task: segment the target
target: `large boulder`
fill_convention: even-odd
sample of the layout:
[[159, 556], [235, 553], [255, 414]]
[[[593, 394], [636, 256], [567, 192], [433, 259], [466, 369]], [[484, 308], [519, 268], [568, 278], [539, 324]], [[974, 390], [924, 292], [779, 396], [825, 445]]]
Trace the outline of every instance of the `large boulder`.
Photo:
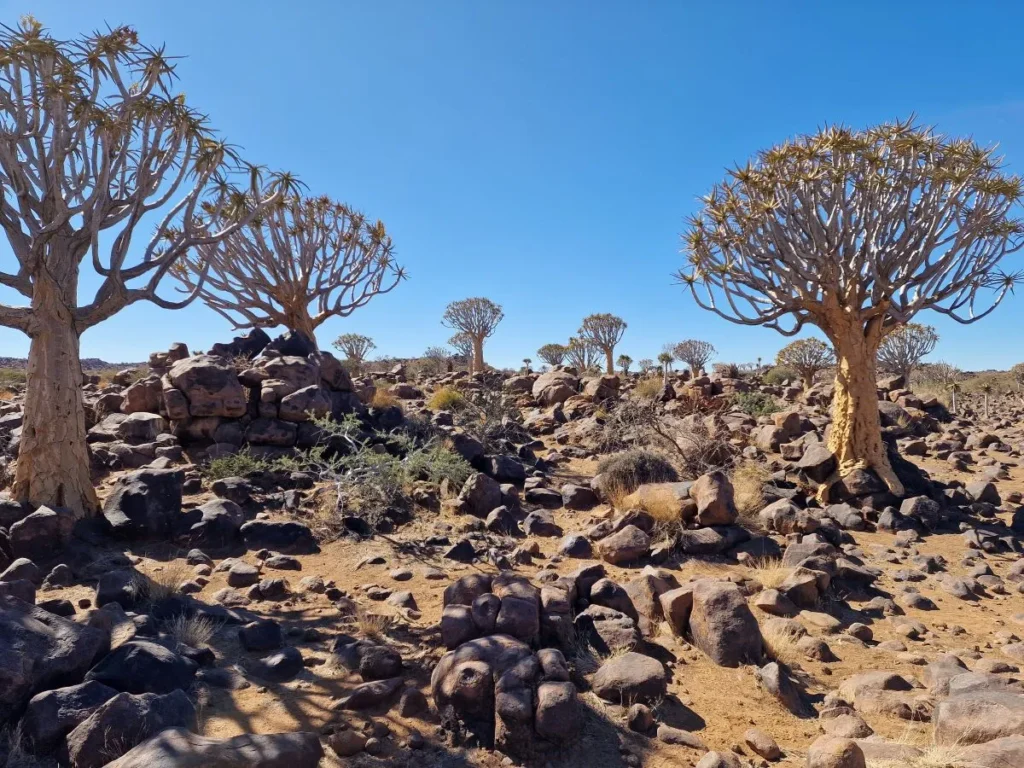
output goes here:
[[667, 688], [668, 677], [663, 665], [654, 658], [635, 652], [627, 652], [605, 662], [597, 672], [592, 681], [592, 689], [600, 697], [608, 701], [632, 703], [657, 699], [664, 695]]
[[69, 542], [76, 520], [74, 513], [61, 507], [54, 509], [41, 505], [36, 511], [13, 524], [9, 532], [9, 543], [11, 552], [15, 558], [25, 558], [35, 561], [49, 560], [61, 552]]
[[197, 670], [197, 664], [191, 660], [179, 655], [156, 643], [136, 640], [122, 644], [101, 660], [87, 675], [87, 680], [94, 680], [117, 690], [130, 693], [150, 693], [165, 694], [178, 689], [187, 690], [191, 685]]
[[1024, 694], [1011, 692], [979, 691], [949, 697], [939, 702], [933, 711], [934, 737], [938, 745], [964, 745], [984, 743], [999, 738], [1013, 736], [1024, 736]]
[[310, 554], [320, 551], [315, 538], [308, 526], [294, 521], [277, 521], [256, 520], [248, 522], [241, 526], [240, 533], [248, 549], [267, 549], [286, 554]]
[[105, 768], [316, 768], [324, 754], [317, 734], [308, 732], [265, 734], [245, 734], [224, 739], [202, 737], [183, 728], [170, 728], [140, 744], [110, 764]]
[[483, 473], [478, 472], [470, 476], [464, 484], [459, 494], [458, 500], [461, 506], [469, 513], [477, 517], [485, 518], [494, 509], [502, 505], [502, 496], [500, 484], [494, 479]]
[[236, 418], [245, 414], [247, 409], [246, 393], [234, 368], [222, 358], [209, 355], [198, 355], [176, 361], [171, 367], [167, 376], [172, 385], [184, 394], [189, 404], [189, 415], [193, 417], [219, 417]]
[[109, 640], [103, 631], [72, 622], [11, 596], [0, 596], [0, 722], [6, 721], [25, 704], [31, 695], [46, 689], [78, 683]]
[[128, 473], [119, 478], [104, 504], [103, 515], [116, 534], [128, 538], [136, 538], [149, 536], [165, 537], [171, 534], [181, 514], [183, 474], [182, 470], [166, 469], [144, 469]]
[[762, 658], [763, 644], [759, 626], [738, 587], [731, 582], [702, 579], [693, 584], [693, 602], [689, 622], [689, 628], [695, 645], [717, 664], [728, 667], [736, 667], [744, 663], [756, 663]]
[[703, 526], [730, 525], [736, 521], [738, 514], [735, 506], [733, 486], [725, 473], [720, 471], [716, 471], [700, 476], [691, 489], [691, 495], [697, 504], [697, 522]]
[[23, 736], [31, 745], [35, 753], [47, 753], [56, 748], [67, 734], [88, 717], [103, 704], [118, 695], [117, 691], [94, 680], [81, 684], [42, 692], [34, 696], [30, 701], [20, 724]]
[[535, 399], [539, 401], [544, 407], [564, 402], [578, 392], [579, 386], [579, 379], [568, 371], [556, 369], [540, 375], [533, 384], [532, 393]]
[[177, 690], [165, 695], [121, 693], [103, 704], [67, 735], [67, 745], [71, 768], [101, 768], [143, 742], [168, 728], [177, 727], [194, 729], [196, 720], [195, 707], [183, 691]]

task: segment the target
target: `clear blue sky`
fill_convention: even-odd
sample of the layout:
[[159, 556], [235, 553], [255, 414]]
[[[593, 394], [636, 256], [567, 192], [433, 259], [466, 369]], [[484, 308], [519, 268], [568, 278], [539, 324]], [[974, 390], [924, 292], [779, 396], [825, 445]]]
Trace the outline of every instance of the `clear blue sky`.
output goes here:
[[[1024, 173], [1024, 3], [1012, 0], [968, 4], [951, 0], [824, 2], [761, 0], [712, 2], [579, 0], [396, 0], [143, 2], [27, 0], [2, 3], [4, 23], [29, 11], [63, 38], [107, 24], [134, 24], [144, 40], [186, 57], [179, 65], [181, 89], [250, 160], [296, 172], [312, 191], [344, 199], [387, 224], [411, 279], [349, 318], [329, 321], [319, 332], [322, 346], [344, 331], [372, 335], [381, 353], [406, 356], [445, 342], [451, 333], [438, 322], [448, 301], [483, 294], [503, 305], [506, 317], [486, 348], [491, 364], [514, 365], [548, 341], [565, 341], [589, 312], [613, 312], [630, 324], [620, 349], [635, 359], [655, 356], [664, 342], [697, 336], [715, 343], [721, 360], [742, 362], [771, 357], [786, 340], [771, 331], [731, 325], [700, 310], [669, 275], [680, 265], [679, 240], [684, 218], [727, 166], [787, 137], [833, 121], [861, 126], [913, 113], [947, 132], [973, 134], [981, 143], [999, 143], [1011, 170]], [[82, 353], [115, 361], [138, 360], [178, 339], [199, 350], [232, 335], [227, 322], [199, 305], [173, 313], [138, 304], [83, 336]], [[942, 339], [936, 354], [967, 368], [1007, 366], [1024, 358], [1018, 330], [1024, 320], [1024, 296], [1017, 296], [976, 326], [959, 327], [924, 313], [917, 320], [938, 325]], [[25, 355], [28, 339], [0, 328], [0, 354]], [[12, 258], [3, 244], [0, 264]]]

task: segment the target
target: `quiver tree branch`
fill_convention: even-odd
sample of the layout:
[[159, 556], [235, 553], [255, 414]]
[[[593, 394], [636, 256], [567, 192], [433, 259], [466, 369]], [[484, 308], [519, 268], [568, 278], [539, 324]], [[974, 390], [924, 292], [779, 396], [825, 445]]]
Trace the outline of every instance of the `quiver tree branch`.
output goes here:
[[678, 273], [699, 305], [735, 323], [767, 326], [792, 336], [808, 322], [820, 327], [834, 345], [838, 359], [834, 420], [828, 443], [844, 474], [857, 467], [874, 469], [897, 495], [903, 491], [882, 447], [874, 389], [875, 359], [879, 344], [892, 327], [908, 323], [920, 310], [932, 309], [967, 324], [990, 313], [1017, 283], [1021, 274], [1001, 271], [1002, 259], [1022, 248], [1024, 228], [1016, 215], [1024, 189], [1019, 177], [1004, 174], [992, 152], [967, 139], [946, 138], [907, 120], [859, 131], [834, 126], [761, 152], [755, 160], [732, 172], [704, 198], [701, 211], [691, 218], [683, 241], [689, 265]]
[[[0, 266], [0, 284], [25, 297], [28, 306], [0, 306], [0, 324], [23, 331], [31, 337], [23, 428], [14, 485], [15, 498], [31, 503], [66, 506], [80, 515], [96, 510], [97, 500], [90, 478], [81, 387], [79, 335], [132, 303], [147, 300], [170, 308], [184, 305], [195, 297], [195, 291], [174, 302], [156, 294], [161, 283], [190, 250], [219, 241], [243, 227], [286, 194], [294, 180], [242, 164], [233, 149], [215, 135], [205, 118], [173, 91], [175, 65], [162, 49], [143, 46], [133, 28], [119, 27], [70, 41], [55, 40], [36, 20], [26, 17], [17, 28], [0, 27], [0, 227], [8, 240], [13, 260]], [[86, 260], [101, 280], [89, 303], [79, 305], [79, 271]], [[132, 247], [139, 230], [152, 231], [147, 240]], [[206, 270], [199, 270], [197, 286], [205, 279]]]
[[406, 275], [403, 269], [395, 263], [392, 241], [381, 221], [372, 222], [346, 205], [324, 197], [308, 198], [292, 196], [276, 202], [245, 226], [216, 241], [200, 245], [176, 273], [187, 291], [198, 292], [204, 302], [238, 328], [285, 326], [315, 339], [315, 330], [330, 317], [346, 317], [378, 295], [392, 291]]

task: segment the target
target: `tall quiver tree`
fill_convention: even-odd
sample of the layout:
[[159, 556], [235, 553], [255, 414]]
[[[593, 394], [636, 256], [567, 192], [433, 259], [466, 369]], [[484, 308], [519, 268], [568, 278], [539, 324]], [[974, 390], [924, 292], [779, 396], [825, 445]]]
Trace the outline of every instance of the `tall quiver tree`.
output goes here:
[[578, 332], [579, 339], [601, 352], [605, 355], [606, 367], [606, 374], [614, 374], [614, 349], [621, 339], [628, 325], [620, 318], [609, 313], [591, 314], [583, 320]]
[[355, 371], [360, 371], [367, 356], [376, 346], [370, 337], [355, 333], [347, 333], [341, 335], [333, 342], [333, 346], [343, 354]]
[[933, 309], [967, 324], [987, 315], [1012, 288], [1019, 276], [998, 271], [1001, 258], [1022, 247], [1022, 224], [1012, 215], [1022, 196], [1021, 179], [1004, 175], [991, 152], [966, 139], [948, 139], [904, 121], [859, 131], [834, 126], [765, 151], [744, 167], [738, 168], [704, 198], [702, 210], [691, 219], [684, 239], [690, 265], [678, 273], [700, 305], [735, 323], [769, 326], [791, 336], [809, 322], [819, 327], [833, 344], [838, 358], [833, 419], [828, 446], [838, 459], [840, 477], [856, 468], [873, 469], [897, 495], [903, 488], [889, 464], [881, 433], [875, 386], [877, 349], [888, 330], [909, 322], [920, 310]]
[[903, 377], [908, 388], [911, 384], [911, 374], [925, 356], [933, 351], [939, 339], [934, 327], [915, 323], [894, 327], [883, 339], [878, 350], [878, 366], [883, 370]]
[[496, 327], [503, 317], [503, 309], [488, 298], [476, 297], [453, 302], [448, 305], [442, 318], [442, 325], [465, 333], [471, 338], [473, 347], [471, 372], [483, 372], [485, 368], [483, 350], [485, 340], [493, 334]]
[[325, 197], [292, 196], [268, 207], [259, 217], [219, 241], [202, 244], [182, 262], [176, 274], [189, 291], [198, 288], [203, 301], [239, 329], [282, 326], [304, 334], [315, 341], [315, 330], [330, 317], [347, 317], [376, 296], [392, 291], [405, 276], [404, 269], [395, 263], [392, 242], [381, 221], [372, 222], [348, 206]]
[[809, 338], [793, 341], [778, 352], [776, 360], [778, 365], [791, 368], [798, 372], [801, 377], [805, 391], [811, 388], [816, 374], [820, 371], [827, 369], [835, 364], [835, 357], [831, 347], [818, 339]]
[[473, 339], [465, 332], [459, 331], [451, 336], [448, 341], [448, 345], [455, 351], [457, 357], [464, 361], [468, 369], [472, 370], [473, 352]]
[[[223, 240], [281, 197], [291, 180], [280, 176], [266, 181], [257, 170], [240, 166], [237, 158], [172, 88], [175, 68], [161, 50], [143, 46], [132, 28], [122, 27], [68, 41], [57, 41], [33, 19], [25, 17], [17, 28], [0, 27], [0, 221], [14, 257], [13, 269], [0, 269], [0, 284], [26, 298], [28, 306], [0, 305], [0, 324], [23, 331], [31, 338], [23, 427], [13, 493], [20, 501], [66, 507], [83, 516], [99, 507], [90, 476], [81, 385], [80, 334], [133, 303], [146, 299], [168, 309], [182, 306], [197, 296], [195, 290], [174, 303], [155, 294], [162, 279], [191, 248]], [[100, 281], [89, 304], [79, 304], [79, 278], [83, 261], [90, 265]], [[145, 220], [155, 229], [129, 265], [129, 249]], [[244, 182], [240, 189], [231, 183], [236, 171]]]

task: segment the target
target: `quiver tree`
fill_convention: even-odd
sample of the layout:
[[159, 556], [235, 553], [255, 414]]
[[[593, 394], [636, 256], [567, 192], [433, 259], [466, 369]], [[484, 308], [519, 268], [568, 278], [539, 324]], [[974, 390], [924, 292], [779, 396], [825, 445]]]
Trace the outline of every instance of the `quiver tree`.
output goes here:
[[560, 344], [553, 343], [546, 344], [537, 350], [537, 356], [546, 363], [552, 367], [561, 365], [565, 359], [566, 353], [566, 347]]
[[464, 361], [468, 368], [472, 369], [473, 351], [473, 339], [466, 333], [461, 331], [452, 335], [447, 344], [454, 350], [456, 355]]
[[450, 351], [444, 347], [432, 346], [426, 349], [422, 355], [423, 365], [424, 369], [430, 374], [437, 374], [442, 372], [451, 357]]
[[653, 370], [657, 368], [653, 360], [648, 358], [643, 358], [638, 361], [638, 367], [640, 371], [646, 374], [648, 374]]
[[333, 342], [333, 346], [343, 354], [355, 370], [360, 370], [368, 354], [377, 347], [369, 336], [353, 333], [348, 333], [340, 336]]
[[708, 362], [714, 355], [716, 351], [713, 345], [709, 342], [693, 339], [688, 339], [673, 346], [674, 357], [687, 365], [693, 377], [697, 377], [701, 371], [705, 369]]
[[733, 171], [703, 199], [703, 209], [691, 219], [684, 240], [690, 266], [678, 272], [700, 305], [735, 323], [769, 326], [791, 336], [808, 323], [817, 325], [834, 345], [838, 361], [829, 448], [837, 457], [840, 476], [857, 468], [874, 470], [898, 496], [903, 490], [889, 463], [882, 439], [875, 387], [876, 355], [884, 336], [895, 326], [908, 323], [920, 311], [931, 308], [966, 324], [991, 313], [1019, 277], [998, 271], [1001, 259], [1022, 246], [1022, 224], [1012, 216], [1023, 192], [1020, 178], [1003, 175], [991, 152], [966, 139], [948, 139], [907, 122], [881, 125], [861, 132], [834, 126], [760, 153], [755, 160]]
[[578, 332], [579, 339], [605, 355], [606, 374], [614, 374], [614, 348], [620, 341], [627, 327], [626, 323], [619, 317], [606, 313], [592, 314], [584, 319]]
[[485, 339], [491, 336], [503, 316], [502, 308], [488, 298], [476, 297], [453, 302], [448, 305], [442, 319], [442, 325], [466, 333], [471, 340], [473, 353], [471, 367], [471, 372], [483, 372], [485, 368], [484, 364], [483, 349]]
[[628, 374], [629, 368], [633, 361], [631, 357], [622, 353], [618, 358], [617, 362], [622, 371], [623, 375]]
[[[216, 138], [204, 119], [173, 91], [174, 66], [163, 50], [144, 47], [131, 27], [120, 27], [67, 42], [53, 39], [34, 19], [25, 18], [17, 29], [0, 28], [0, 222], [14, 256], [11, 268], [0, 268], [0, 284], [25, 298], [27, 306], [0, 305], [0, 325], [20, 330], [31, 337], [22, 435], [13, 491], [18, 501], [67, 507], [81, 517], [99, 506], [89, 473], [79, 348], [81, 334], [131, 304], [147, 299], [165, 308], [180, 308], [198, 295], [207, 272], [199, 271], [194, 291], [174, 302], [156, 295], [159, 284], [189, 250], [219, 242], [250, 223], [267, 206], [276, 203], [293, 185], [287, 176], [264, 177], [257, 169], [244, 167], [225, 143]], [[82, 305], [79, 281], [83, 261], [96, 273], [97, 289]], [[153, 230], [129, 262], [129, 250], [144, 218]]]
[[330, 317], [346, 317], [378, 295], [392, 291], [405, 276], [405, 271], [394, 262], [392, 242], [381, 221], [372, 222], [348, 206], [325, 197], [289, 196], [266, 208], [261, 215], [217, 242], [203, 244], [182, 261], [176, 274], [188, 290], [198, 289], [203, 301], [239, 329], [283, 326], [315, 340], [315, 330]]
[[813, 384], [814, 377], [819, 372], [835, 365], [835, 356], [830, 346], [817, 339], [810, 338], [795, 341], [780, 350], [776, 358], [776, 365], [792, 368], [797, 371], [802, 378], [804, 389], [810, 389]]
[[568, 365], [576, 369], [581, 373], [589, 371], [596, 366], [599, 358], [599, 351], [589, 343], [580, 338], [572, 337], [569, 341], [565, 348], [566, 350], [565, 358]]
[[926, 371], [926, 376], [928, 380], [936, 382], [943, 390], [950, 392], [952, 413], [957, 414], [957, 407], [956, 394], [964, 377], [963, 372], [956, 366], [944, 361], [938, 361], [927, 366]]
[[1018, 392], [1019, 392], [1024, 384], [1024, 363], [1018, 363], [1011, 367], [1010, 372], [1012, 376]]
[[657, 359], [661, 366], [663, 377], [663, 382], [667, 383], [670, 367], [674, 359], [673, 355], [670, 352], [664, 351], [659, 354]]
[[881, 370], [903, 377], [908, 388], [911, 384], [911, 373], [923, 358], [934, 350], [939, 338], [933, 327], [914, 323], [909, 323], [894, 328], [885, 335], [878, 349], [878, 363]]

